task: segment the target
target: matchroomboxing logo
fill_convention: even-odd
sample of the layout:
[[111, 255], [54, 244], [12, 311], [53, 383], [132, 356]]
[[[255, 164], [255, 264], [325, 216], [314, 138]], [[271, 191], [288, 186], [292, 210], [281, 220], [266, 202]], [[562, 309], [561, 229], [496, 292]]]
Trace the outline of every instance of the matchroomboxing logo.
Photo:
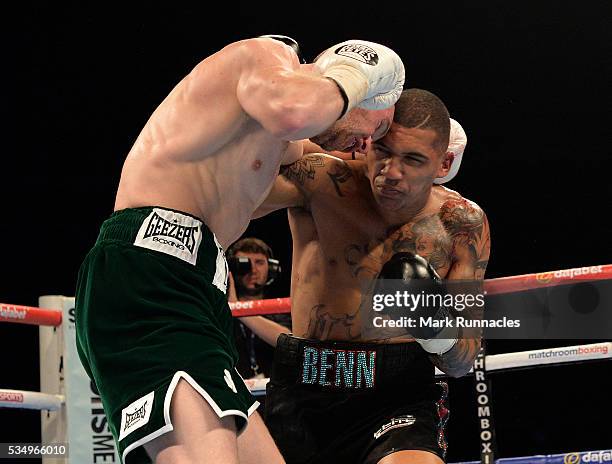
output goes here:
[[379, 58], [375, 50], [363, 44], [354, 43], [350, 43], [342, 46], [335, 50], [335, 54], [357, 60], [369, 65], [374, 66], [378, 64]]
[[134, 431], [148, 423], [152, 409], [154, 397], [154, 392], [152, 392], [137, 400], [122, 410], [122, 415], [119, 440], [121, 440]]
[[416, 419], [411, 415], [402, 415], [404, 416], [399, 416], [391, 419], [391, 421], [383, 425], [379, 430], [374, 433], [374, 438], [377, 439], [384, 434], [390, 430], [398, 428], [403, 427], [409, 426], [415, 423]]
[[606, 355], [608, 354], [608, 344], [595, 344], [590, 346], [582, 346], [562, 348], [533, 351], [528, 353], [528, 359], [540, 359], [576, 356], [587, 356], [599, 353]]
[[143, 222], [134, 241], [134, 245], [165, 253], [176, 257], [195, 265], [199, 246], [202, 238], [201, 221], [194, 218], [177, 212], [155, 208]]

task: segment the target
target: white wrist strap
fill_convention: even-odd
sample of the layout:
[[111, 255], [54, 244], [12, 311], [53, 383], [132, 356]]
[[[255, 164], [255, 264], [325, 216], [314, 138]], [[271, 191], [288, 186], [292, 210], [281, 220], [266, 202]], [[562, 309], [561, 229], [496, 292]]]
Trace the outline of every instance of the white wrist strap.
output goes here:
[[369, 84], [365, 75], [357, 69], [347, 65], [343, 65], [339, 64], [331, 67], [324, 71], [323, 76], [334, 80], [343, 91], [348, 99], [348, 104], [346, 110], [341, 116], [342, 117], [349, 111], [362, 102], [366, 96], [369, 88]]

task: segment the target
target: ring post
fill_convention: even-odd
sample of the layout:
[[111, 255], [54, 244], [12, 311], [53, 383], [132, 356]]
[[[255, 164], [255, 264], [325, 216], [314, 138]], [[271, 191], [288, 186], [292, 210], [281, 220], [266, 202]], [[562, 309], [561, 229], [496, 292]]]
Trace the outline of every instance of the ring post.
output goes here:
[[58, 327], [40, 327], [40, 362], [41, 392], [60, 394], [65, 395], [65, 403], [59, 411], [41, 411], [41, 434], [43, 443], [69, 443], [69, 458], [61, 460], [56, 458], [43, 459], [43, 464], [80, 464], [119, 463], [114, 440], [108, 426], [99, 395], [92, 386], [88, 376], [80, 362], [76, 347], [75, 310], [75, 299], [62, 296], [41, 296], [39, 302], [40, 307], [54, 308], [62, 311], [63, 317], [62, 325]]

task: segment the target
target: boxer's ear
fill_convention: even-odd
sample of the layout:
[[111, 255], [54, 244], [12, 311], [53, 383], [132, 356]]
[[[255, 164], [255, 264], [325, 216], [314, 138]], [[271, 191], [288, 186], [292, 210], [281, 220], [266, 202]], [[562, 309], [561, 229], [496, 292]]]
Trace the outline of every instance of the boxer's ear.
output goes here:
[[448, 175], [455, 157], [454, 153], [448, 150], [443, 157], [442, 162], [436, 174], [436, 178], [442, 178]]

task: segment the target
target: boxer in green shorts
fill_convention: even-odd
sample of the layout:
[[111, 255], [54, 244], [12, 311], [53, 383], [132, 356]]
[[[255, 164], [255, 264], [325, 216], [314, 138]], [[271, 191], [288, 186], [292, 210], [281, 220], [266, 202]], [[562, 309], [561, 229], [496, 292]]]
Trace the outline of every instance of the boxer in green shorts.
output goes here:
[[[136, 447], [133, 459], [148, 460], [140, 444], [173, 429], [169, 417], [170, 400], [179, 379], [184, 379], [204, 398], [219, 417], [235, 416], [238, 430], [243, 430], [248, 416], [260, 405], [252, 396], [234, 367], [238, 359], [232, 336], [233, 322], [223, 290], [226, 284], [227, 270], [223, 252], [216, 238], [200, 220], [186, 214], [159, 208], [136, 208], [117, 211], [103, 224], [96, 244], [85, 259], [79, 276], [77, 324], [79, 354], [87, 371], [104, 399], [110, 428], [118, 444], [119, 454], [124, 456]], [[95, 276], [109, 276], [102, 279]]]
[[79, 277], [76, 306], [77, 341], [82, 362], [98, 388], [124, 464], [259, 463], [276, 464], [284, 461], [255, 409], [256, 405], [235, 370], [236, 352], [232, 342], [231, 315], [226, 300], [227, 270], [223, 250], [242, 235], [254, 212], [267, 195], [282, 164], [290, 164], [302, 156], [302, 139], [309, 138], [326, 149], [366, 152], [373, 139], [381, 138], [391, 125], [394, 104], [402, 90], [405, 69], [399, 57], [387, 47], [364, 41], [346, 41], [321, 53], [314, 64], [300, 64], [296, 43], [287, 37], [267, 37], [234, 42], [201, 62], [176, 86], [150, 117], [124, 162], [112, 217], [103, 224], [98, 241], [84, 262]]

